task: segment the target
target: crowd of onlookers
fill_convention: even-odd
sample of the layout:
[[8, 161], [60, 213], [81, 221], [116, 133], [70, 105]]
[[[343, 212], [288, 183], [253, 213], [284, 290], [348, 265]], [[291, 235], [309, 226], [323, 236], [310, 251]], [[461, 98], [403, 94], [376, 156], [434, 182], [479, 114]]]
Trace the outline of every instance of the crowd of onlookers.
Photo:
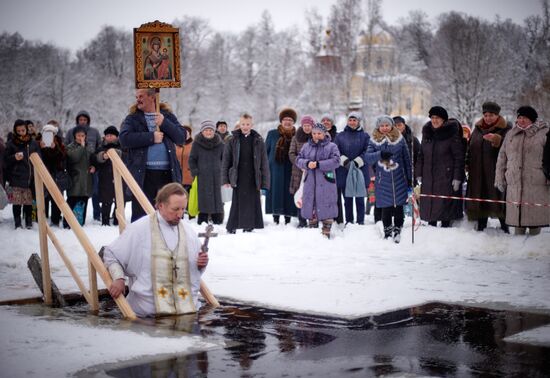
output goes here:
[[[414, 187], [419, 187], [420, 219], [433, 226], [449, 227], [464, 216], [475, 222], [478, 232], [487, 228], [489, 218], [498, 219], [502, 232], [509, 233], [512, 225], [516, 234], [537, 234], [550, 223], [550, 137], [548, 124], [540, 120], [535, 109], [527, 105], [517, 109], [514, 124], [500, 115], [501, 107], [495, 102], [483, 103], [481, 117], [471, 128], [450, 117], [444, 107], [434, 106], [429, 111], [429, 120], [422, 128], [420, 141], [402, 116], [378, 116], [368, 133], [360, 112], [352, 112], [347, 115], [345, 127], [338, 133], [333, 115], [326, 114], [317, 119], [307, 114], [299, 118], [295, 109], [285, 108], [279, 114], [279, 124], [264, 137], [255, 130], [253, 117], [245, 112], [230, 133], [227, 122], [203, 120], [194, 136], [191, 126], [182, 126], [167, 104], [160, 104], [158, 112], [154, 90], [142, 89], [136, 91], [136, 102], [118, 129], [114, 126], [105, 127], [102, 135], [91, 123], [91, 116], [83, 110], [77, 114], [75, 125], [63, 134], [58, 121], [50, 120], [38, 131], [32, 121], [16, 120], [5, 142], [0, 137], [0, 180], [12, 206], [15, 227], [32, 228], [34, 193], [33, 167], [28, 157], [34, 152], [38, 153], [80, 223], [84, 226], [90, 197], [93, 208], [93, 218], [105, 225], [116, 224], [117, 220], [113, 215], [114, 198], [113, 167], [107, 151], [115, 148], [148, 199], [153, 203], [158, 189], [169, 182], [180, 182], [190, 194], [189, 218], [196, 216], [198, 222], [226, 223], [227, 233], [235, 233], [239, 228], [246, 232], [264, 227], [263, 214], [271, 214], [275, 223], [291, 223], [291, 218], [297, 218], [297, 227], [320, 227], [323, 235], [330, 237], [333, 222], [364, 224], [366, 214], [374, 207], [374, 220], [383, 222], [384, 238], [398, 242]], [[52, 226], [68, 227], [51, 195], [45, 194], [46, 213]], [[132, 202], [132, 222], [144, 215], [144, 210], [126, 186], [125, 198]], [[224, 204], [231, 200], [229, 215], [224, 214]], [[265, 194], [265, 211], [262, 211], [261, 194]]]

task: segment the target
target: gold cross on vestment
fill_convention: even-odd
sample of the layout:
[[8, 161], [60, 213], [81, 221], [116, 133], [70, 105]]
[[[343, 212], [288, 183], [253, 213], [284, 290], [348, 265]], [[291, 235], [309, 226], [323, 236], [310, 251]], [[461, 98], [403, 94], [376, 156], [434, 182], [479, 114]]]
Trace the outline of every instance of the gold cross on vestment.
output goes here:
[[167, 296], [168, 292], [166, 288], [162, 287], [158, 290], [158, 294], [163, 298], [165, 298]]
[[178, 296], [179, 296], [184, 300], [186, 299], [189, 294], [189, 292], [184, 288], [180, 288], [178, 291]]

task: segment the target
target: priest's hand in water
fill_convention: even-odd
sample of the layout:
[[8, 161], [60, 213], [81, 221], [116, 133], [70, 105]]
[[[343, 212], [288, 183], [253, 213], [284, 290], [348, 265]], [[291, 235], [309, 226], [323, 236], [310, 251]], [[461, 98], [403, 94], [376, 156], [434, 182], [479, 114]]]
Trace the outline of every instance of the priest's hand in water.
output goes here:
[[117, 298], [122, 294], [124, 293], [125, 287], [125, 283], [124, 279], [118, 279], [113, 281], [109, 288], [109, 292], [112, 297], [116, 299]]
[[203, 251], [201, 251], [198, 256], [197, 263], [198, 269], [204, 269], [207, 265], [209, 260], [208, 253]]

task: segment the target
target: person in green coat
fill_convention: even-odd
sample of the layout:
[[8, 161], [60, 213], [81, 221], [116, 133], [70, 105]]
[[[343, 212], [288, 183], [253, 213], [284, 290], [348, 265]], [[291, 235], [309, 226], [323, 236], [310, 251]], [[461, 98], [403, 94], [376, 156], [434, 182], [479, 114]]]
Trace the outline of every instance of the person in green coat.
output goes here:
[[[88, 199], [93, 194], [93, 175], [95, 168], [92, 161], [93, 155], [91, 151], [86, 148], [86, 139], [87, 135], [86, 128], [81, 126], [77, 126], [73, 130], [74, 141], [67, 146], [67, 167], [71, 180], [71, 184], [67, 192], [67, 203], [73, 211], [78, 220], [81, 225], [85, 224]], [[70, 227], [64, 219], [64, 229]]]

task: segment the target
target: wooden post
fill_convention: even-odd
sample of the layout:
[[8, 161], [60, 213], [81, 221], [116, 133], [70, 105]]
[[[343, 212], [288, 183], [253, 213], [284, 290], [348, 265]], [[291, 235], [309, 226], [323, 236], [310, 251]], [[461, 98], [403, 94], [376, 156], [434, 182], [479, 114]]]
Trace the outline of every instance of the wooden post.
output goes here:
[[[156, 88], [155, 90], [156, 94], [156, 113], [160, 113], [160, 88]], [[158, 125], [156, 128], [156, 131], [160, 131], [160, 129]]]
[[[108, 149], [107, 154], [111, 160], [113, 167], [113, 172], [118, 171], [122, 177], [123, 177], [133, 194], [139, 202], [142, 207], [147, 214], [152, 214], [155, 210], [135, 180], [114, 149]], [[200, 292], [204, 299], [213, 307], [217, 307], [221, 306], [202, 279], [200, 282]]]
[[[44, 291], [43, 280], [44, 275], [42, 269], [43, 264], [37, 253], [33, 253], [26, 263], [35, 281], [39, 288], [42, 292], [45, 298], [46, 291]], [[50, 280], [50, 297], [52, 298], [52, 302], [50, 305], [57, 307], [62, 307], [67, 306], [63, 296], [60, 291], [52, 280]]]
[[88, 257], [88, 264], [89, 286], [89, 293], [91, 301], [90, 306], [91, 311], [95, 312], [99, 311], [99, 300], [98, 296], [97, 277], [97, 272], [90, 260]]
[[92, 306], [92, 299], [89, 293], [82, 280], [76, 271], [76, 270], [72, 263], [65, 253], [59, 241], [49, 226], [46, 226], [47, 230], [48, 236], [68, 269], [71, 275], [77, 284], [82, 294], [90, 306]]
[[117, 221], [118, 219], [119, 234], [123, 232], [126, 226], [125, 211], [125, 206], [122, 179], [120, 173], [117, 169], [113, 169], [114, 183], [115, 190], [116, 206], [115, 214]]
[[51, 275], [48, 249], [46, 223], [45, 212], [44, 188], [42, 179], [36, 170], [34, 172], [37, 213], [39, 232], [39, 239], [42, 268], [42, 284], [44, 296], [44, 303], [47, 305], [52, 305], [52, 294]]
[[[65, 219], [78, 239], [88, 256], [90, 262], [102, 279], [106, 287], [111, 287], [112, 279], [95, 249], [76, 218], [73, 212], [64, 200], [62, 195], [46, 168], [40, 157], [37, 153], [32, 153], [30, 159], [36, 172], [42, 179], [44, 184], [55, 202], [61, 211]], [[119, 307], [123, 315], [130, 320], [136, 319], [136, 316], [126, 300], [125, 296], [120, 296], [114, 300]]]

